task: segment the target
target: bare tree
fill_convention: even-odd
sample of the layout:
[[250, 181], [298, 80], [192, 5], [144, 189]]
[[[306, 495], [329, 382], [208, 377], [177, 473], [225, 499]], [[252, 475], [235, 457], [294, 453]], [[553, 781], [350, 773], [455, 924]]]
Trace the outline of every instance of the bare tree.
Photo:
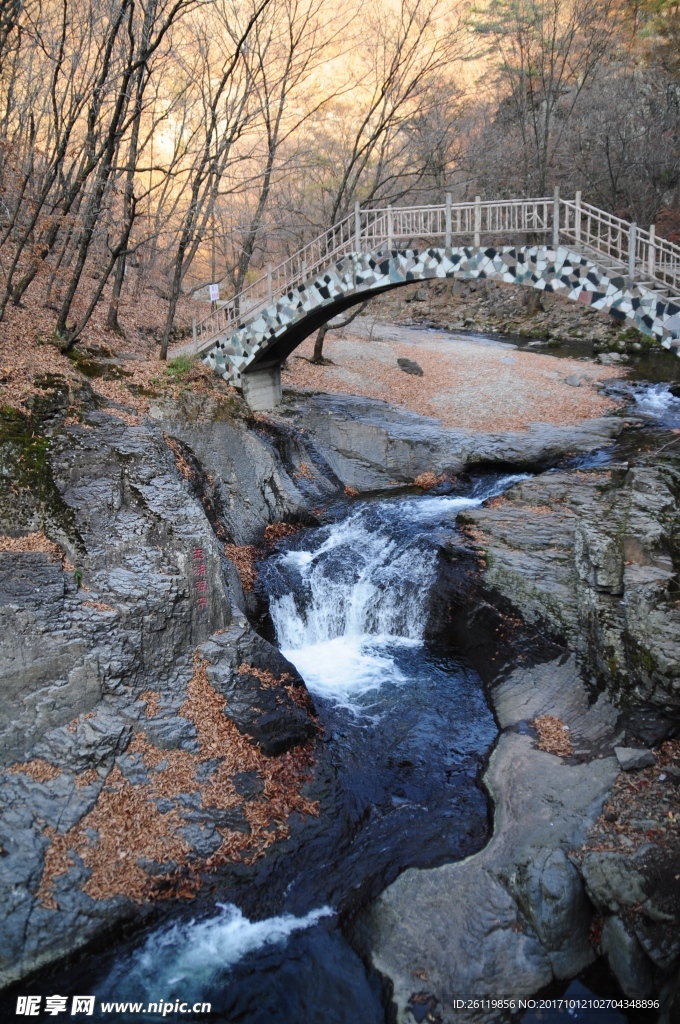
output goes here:
[[594, 203], [641, 224], [653, 223], [663, 208], [676, 206], [680, 197], [680, 104], [671, 80], [659, 67], [646, 69], [633, 65], [620, 67], [594, 90], [585, 96], [578, 117], [572, 124], [567, 143], [580, 185]]
[[173, 265], [173, 272], [168, 313], [161, 343], [160, 358], [165, 361], [183, 279], [197, 252], [213, 209], [221, 176], [231, 155], [233, 145], [241, 135], [247, 122], [246, 110], [250, 89], [248, 74], [237, 75], [237, 68], [243, 72], [243, 51], [248, 38], [272, 0], [256, 0], [240, 27], [236, 11], [223, 9], [223, 22], [230, 45], [223, 54], [220, 70], [216, 76], [207, 34], [203, 33], [200, 40], [204, 72], [202, 79], [205, 102], [202, 143], [193, 162], [186, 186], [190, 199], [183, 215]]
[[521, 161], [524, 192], [544, 195], [565, 131], [576, 110], [583, 91], [603, 66], [616, 31], [617, 21], [615, 0], [494, 0], [475, 27], [491, 38], [490, 55], [496, 66], [497, 83], [502, 99], [494, 122], [497, 140], [516, 131], [517, 143], [511, 156]]
[[319, 94], [310, 87], [311, 80], [348, 24], [347, 16], [329, 14], [323, 0], [277, 0], [269, 10], [269, 18], [255, 26], [247, 50], [247, 58], [259, 113], [259, 141], [255, 153], [255, 174], [246, 183], [246, 200], [242, 223], [231, 224], [236, 251], [229, 271], [235, 293], [243, 287], [262, 229], [276, 175], [300, 174], [299, 140], [306, 132], [306, 126], [333, 98], [334, 92], [330, 88]]

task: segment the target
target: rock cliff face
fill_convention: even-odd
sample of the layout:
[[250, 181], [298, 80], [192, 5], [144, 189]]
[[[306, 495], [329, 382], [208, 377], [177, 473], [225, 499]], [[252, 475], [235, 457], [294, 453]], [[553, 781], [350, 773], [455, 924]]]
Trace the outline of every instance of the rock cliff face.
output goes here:
[[678, 528], [680, 524], [680, 470], [671, 462], [549, 474], [520, 483], [502, 498], [463, 516], [468, 537], [486, 561], [485, 584], [512, 602], [525, 619], [564, 639], [576, 653], [590, 679], [621, 700], [652, 704], [663, 710], [680, 709], [680, 609], [677, 602], [677, 572], [680, 567]]
[[[311, 769], [314, 708], [295, 669], [251, 629], [244, 615], [245, 598], [238, 574], [223, 545], [259, 542], [268, 523], [308, 518], [309, 500], [341, 486], [320, 459], [264, 425], [250, 422], [237, 401], [158, 405], [144, 423], [131, 425], [86, 403], [82, 423], [63, 424], [68, 394], [54, 387], [30, 421], [8, 411], [0, 435], [0, 534], [6, 538], [0, 554], [0, 839], [1, 984], [5, 984], [91, 940], [122, 917], [141, 912], [159, 898], [196, 892], [202, 872], [257, 850], [286, 832], [285, 821], [291, 812], [317, 813], [299, 789]], [[278, 786], [280, 827], [273, 824], [263, 792], [267, 778]]]

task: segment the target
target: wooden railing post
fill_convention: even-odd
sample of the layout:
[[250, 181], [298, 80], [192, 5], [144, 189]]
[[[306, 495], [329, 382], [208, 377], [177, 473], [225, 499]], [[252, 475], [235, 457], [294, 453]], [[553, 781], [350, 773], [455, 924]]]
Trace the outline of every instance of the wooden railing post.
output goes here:
[[194, 354], [197, 350], [197, 332], [196, 321], [195, 316], [192, 320], [192, 332], [193, 346]]
[[552, 244], [554, 249], [557, 249], [559, 245], [560, 225], [559, 189], [559, 186], [555, 186], [554, 190], [553, 209], [552, 238]]
[[392, 206], [388, 204], [387, 213], [387, 246], [388, 250], [392, 250], [393, 246], [393, 215]]
[[631, 222], [629, 228], [628, 251], [628, 275], [632, 282], [635, 278], [636, 246], [637, 226], [635, 222]]
[[446, 200], [445, 223], [445, 248], [451, 248], [452, 242], [452, 197], [450, 193], [446, 193]]
[[361, 250], [361, 225], [360, 204], [358, 200], [356, 200], [354, 209], [355, 227], [354, 233], [355, 239], [355, 248], [357, 252]]
[[648, 271], [648, 273], [651, 277], [655, 277], [655, 252], [656, 248], [655, 241], [655, 225], [650, 225], [649, 230]]
[[474, 223], [474, 246], [478, 248], [481, 244], [481, 200], [480, 196], [475, 196]]
[[273, 300], [273, 269], [272, 264], [267, 264], [267, 281], [268, 301], [270, 305]]
[[575, 211], [574, 232], [576, 244], [580, 242], [581, 234], [581, 192], [580, 190], [575, 193]]

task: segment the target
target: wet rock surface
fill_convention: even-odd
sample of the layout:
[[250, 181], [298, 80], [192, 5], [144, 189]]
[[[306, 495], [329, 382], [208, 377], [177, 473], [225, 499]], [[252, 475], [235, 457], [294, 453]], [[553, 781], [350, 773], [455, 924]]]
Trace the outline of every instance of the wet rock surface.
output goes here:
[[516, 670], [505, 682], [499, 700], [501, 725], [505, 727], [484, 777], [495, 807], [494, 834], [487, 848], [465, 861], [426, 871], [407, 871], [389, 887], [357, 923], [357, 941], [379, 971], [392, 980], [398, 1020], [408, 1020], [419, 970], [427, 977], [427, 989], [435, 999], [443, 1021], [464, 1019], [455, 1008], [455, 998], [518, 996], [535, 993], [554, 979], [573, 977], [596, 957], [587, 936], [592, 915], [579, 872], [569, 860], [569, 852], [585, 838], [589, 826], [595, 822], [616, 774], [616, 761], [611, 755], [572, 764], [536, 748], [531, 736], [517, 731], [517, 726], [540, 714], [552, 714], [574, 724], [582, 743], [611, 743], [616, 715], [606, 702], [586, 712], [587, 696], [573, 660]]
[[679, 518], [680, 470], [671, 462], [651, 465], [645, 463], [552, 473], [519, 484], [490, 507], [472, 511], [464, 517], [468, 539], [486, 561], [485, 584], [510, 601], [528, 622], [541, 623], [554, 637], [563, 637], [570, 648], [576, 651], [590, 677], [618, 698], [667, 710], [680, 709], [680, 609], [677, 604], [677, 526]]
[[270, 644], [254, 633], [249, 626], [240, 622], [201, 646], [200, 651], [208, 662], [207, 677], [216, 690], [227, 698], [225, 713], [243, 734], [251, 737], [268, 756], [275, 756], [312, 738], [316, 733], [313, 703], [296, 669]]

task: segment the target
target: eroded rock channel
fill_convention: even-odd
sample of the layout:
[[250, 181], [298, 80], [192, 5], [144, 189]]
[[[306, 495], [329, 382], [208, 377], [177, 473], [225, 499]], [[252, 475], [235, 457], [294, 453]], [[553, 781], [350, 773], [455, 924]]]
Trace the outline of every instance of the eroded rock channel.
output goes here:
[[[3, 488], [0, 533], [13, 539], [0, 553], [3, 756], [0, 882], [4, 887], [2, 969], [8, 1008], [20, 992], [91, 991], [104, 999], [211, 1001], [214, 1019], [251, 1022], [464, 1020], [454, 1003], [459, 995], [530, 995], [573, 980], [603, 955], [627, 996], [659, 999], [669, 1020], [678, 968], [678, 883], [665, 868], [677, 862], [678, 708], [677, 502], [680, 481], [669, 420], [646, 430], [623, 414], [570, 427], [475, 438], [370, 399], [290, 393], [277, 415], [252, 419], [236, 399], [157, 402], [142, 426], [84, 405], [82, 423], [64, 425], [67, 397], [54, 388], [30, 428], [16, 422], [2, 434], [3, 480], [41, 469], [41, 488]], [[643, 822], [627, 815], [616, 748], [654, 751], [637, 781], [660, 794]]]

